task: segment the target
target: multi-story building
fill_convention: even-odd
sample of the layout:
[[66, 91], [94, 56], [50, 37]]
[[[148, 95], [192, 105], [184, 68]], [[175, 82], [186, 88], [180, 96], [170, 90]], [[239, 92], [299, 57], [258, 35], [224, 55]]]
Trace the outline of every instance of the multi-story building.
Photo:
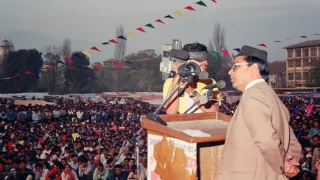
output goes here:
[[286, 51], [286, 67], [287, 87], [305, 87], [306, 85], [306, 79], [307, 81], [309, 75], [309, 71], [312, 66], [316, 65], [320, 58], [320, 40], [310, 40], [308, 41], [307, 41], [295, 44], [285, 47]]

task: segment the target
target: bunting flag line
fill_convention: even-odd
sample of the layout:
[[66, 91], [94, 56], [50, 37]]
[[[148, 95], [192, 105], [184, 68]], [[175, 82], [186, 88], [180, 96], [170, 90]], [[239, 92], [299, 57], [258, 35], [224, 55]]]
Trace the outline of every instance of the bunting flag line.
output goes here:
[[216, 58], [217, 59], [218, 59], [218, 55], [215, 51], [211, 51], [209, 54]]
[[230, 56], [229, 52], [227, 51], [229, 50], [224, 49], [226, 50], [221, 50], [221, 52], [228, 56]]
[[82, 53], [88, 57], [90, 57], [90, 53], [86, 50], [82, 50], [81, 53]]
[[307, 38], [307, 36], [299, 36], [302, 38]]
[[240, 52], [240, 48], [234, 48], [236, 49], [232, 49], [238, 52]]
[[65, 57], [64, 59], [66, 62], [73, 63], [72, 59], [69, 57]]
[[216, 0], [212, 0], [213, 2], [217, 4]]
[[100, 43], [103, 45], [107, 45], [111, 43], [108, 42], [107, 42]]

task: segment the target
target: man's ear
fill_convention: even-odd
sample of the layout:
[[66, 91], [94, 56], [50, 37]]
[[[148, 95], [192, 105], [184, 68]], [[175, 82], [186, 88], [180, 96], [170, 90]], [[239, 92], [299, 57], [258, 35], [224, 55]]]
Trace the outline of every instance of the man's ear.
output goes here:
[[260, 71], [259, 70], [258, 64], [255, 63], [251, 65], [250, 68], [250, 73], [253, 74]]

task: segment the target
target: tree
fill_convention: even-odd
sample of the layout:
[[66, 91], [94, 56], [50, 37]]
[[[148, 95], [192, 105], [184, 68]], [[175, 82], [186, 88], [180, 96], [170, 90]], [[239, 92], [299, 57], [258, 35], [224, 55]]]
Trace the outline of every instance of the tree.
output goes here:
[[42, 54], [35, 49], [26, 50], [24, 49], [16, 51], [9, 52], [8, 58], [4, 61], [3, 66], [3, 76], [8, 77], [17, 76], [19, 79], [13, 79], [5, 81], [1, 84], [1, 89], [0, 87], [2, 93], [19, 93], [23, 92], [34, 91], [37, 89], [39, 77], [39, 71], [43, 64]]
[[[269, 82], [271, 83], [274, 83], [273, 86], [278, 88], [285, 87], [286, 85], [286, 61], [275, 61], [268, 63], [269, 73], [270, 76], [274, 76], [274, 82]], [[273, 78], [270, 78], [271, 81], [272, 81], [271, 79]]]
[[71, 93], [88, 93], [92, 92], [96, 82], [96, 77], [93, 69], [88, 68], [89, 64], [90, 66], [90, 61], [88, 57], [82, 53], [80, 52], [76, 52], [72, 53], [71, 58], [73, 62], [73, 67], [71, 68], [66, 68], [64, 73], [66, 81], [65, 85], [68, 92]]
[[307, 78], [306, 85], [310, 87], [319, 87], [320, 85], [320, 62], [318, 61], [316, 65], [311, 68], [309, 72], [309, 77]]
[[72, 52], [71, 47], [71, 43], [70, 39], [67, 39], [67, 38], [63, 41], [62, 50], [62, 55], [65, 57], [70, 57], [71, 55], [71, 50]]
[[[123, 57], [125, 56], [126, 47], [126, 43], [127, 41], [123, 39], [120, 39], [119, 37], [118, 42], [116, 45], [114, 53], [114, 57], [116, 60], [123, 61]], [[124, 29], [123, 25], [119, 25], [121, 26], [117, 27], [116, 32], [116, 37], [121, 36], [127, 37], [124, 34]]]
[[216, 23], [213, 30], [212, 37], [209, 41], [208, 48], [208, 52], [213, 52], [217, 54], [217, 57], [215, 57], [209, 53], [208, 56], [208, 66], [207, 70], [209, 74], [209, 76], [217, 80], [222, 80], [226, 81], [227, 85], [227, 87], [231, 85], [230, 79], [228, 73], [230, 69], [231, 59], [232, 58], [222, 53], [221, 52], [221, 51], [226, 49], [225, 40], [225, 31], [221, 24], [220, 23]]
[[62, 69], [62, 65], [57, 63], [60, 59], [61, 61], [62, 54], [63, 54], [61, 46], [57, 46], [53, 45], [54, 46], [46, 46], [43, 51], [45, 60], [44, 63], [51, 66], [47, 72], [42, 72], [41, 75], [41, 81], [47, 88], [47, 92], [50, 94], [56, 93], [60, 91], [61, 89], [61, 80], [63, 77], [61, 73]]

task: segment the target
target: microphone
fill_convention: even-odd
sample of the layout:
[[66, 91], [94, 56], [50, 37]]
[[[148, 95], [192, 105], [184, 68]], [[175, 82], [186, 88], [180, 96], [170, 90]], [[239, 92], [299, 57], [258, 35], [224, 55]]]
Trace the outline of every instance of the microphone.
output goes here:
[[207, 79], [209, 77], [209, 73], [206, 71], [201, 71], [199, 74], [199, 79]]
[[171, 49], [170, 52], [170, 56], [176, 58], [180, 60], [184, 60], [185, 61], [189, 60], [189, 53], [187, 51], [175, 49]]
[[203, 89], [214, 89], [215, 88], [222, 89], [226, 87], [226, 82], [222, 80], [218, 81], [217, 83], [205, 86]]

